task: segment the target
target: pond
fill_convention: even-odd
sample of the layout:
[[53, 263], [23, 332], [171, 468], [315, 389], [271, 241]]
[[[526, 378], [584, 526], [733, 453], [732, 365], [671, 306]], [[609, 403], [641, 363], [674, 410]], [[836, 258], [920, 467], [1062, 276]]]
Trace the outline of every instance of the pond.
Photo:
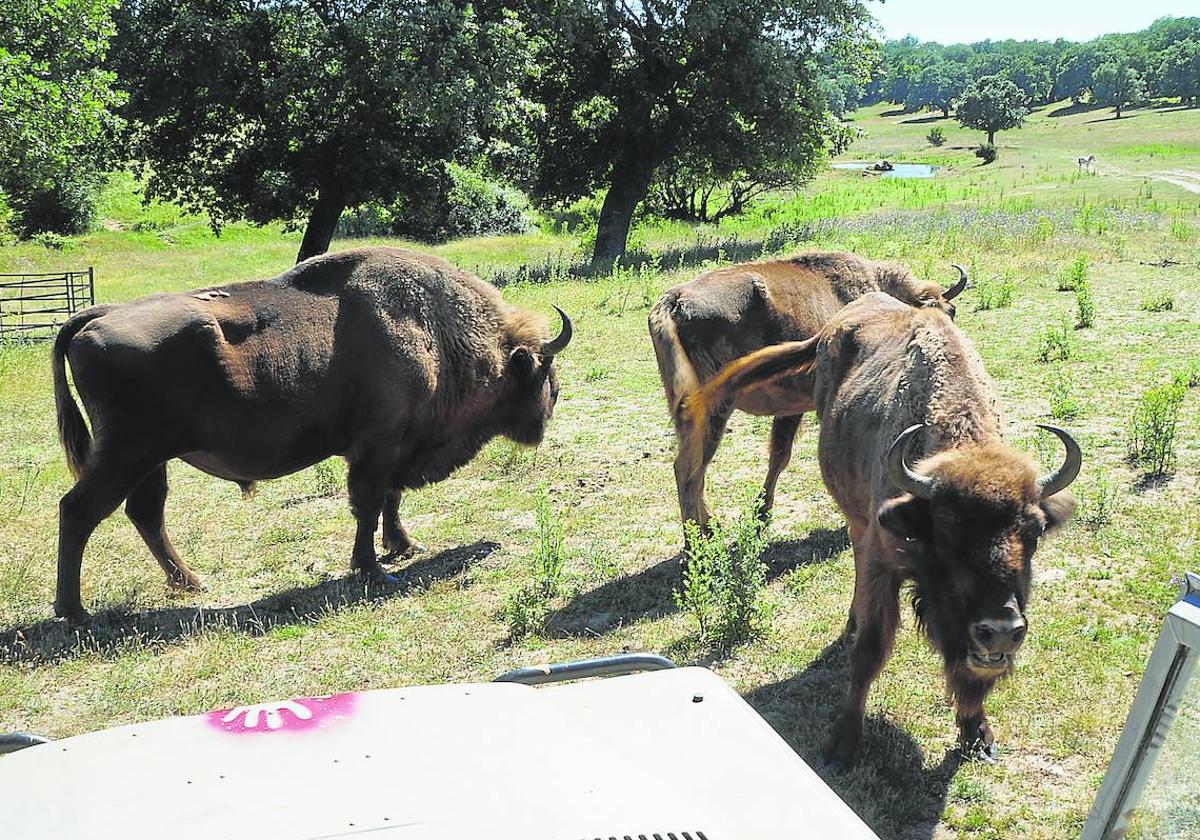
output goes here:
[[[934, 176], [940, 167], [928, 164], [904, 163], [892, 162], [892, 170], [876, 173], [883, 177], [892, 178], [929, 178]], [[860, 161], [858, 162], [849, 162], [833, 163], [832, 168], [846, 170], [864, 170], [874, 165], [875, 161]]]

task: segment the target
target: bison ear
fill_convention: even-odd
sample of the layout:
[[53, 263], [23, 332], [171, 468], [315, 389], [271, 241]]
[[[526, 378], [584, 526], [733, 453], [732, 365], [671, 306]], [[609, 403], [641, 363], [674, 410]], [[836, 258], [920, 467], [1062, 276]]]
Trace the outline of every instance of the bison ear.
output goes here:
[[929, 502], [907, 493], [899, 497], [887, 501], [878, 509], [877, 520], [881, 526], [896, 536], [905, 539], [927, 539], [931, 531], [931, 519]]
[[1068, 491], [1062, 491], [1041, 500], [1041, 509], [1046, 518], [1046, 532], [1052, 531], [1064, 525], [1067, 520], [1072, 516], [1076, 508], [1076, 501], [1072, 493]]
[[532, 352], [528, 347], [522, 346], [518, 346], [511, 351], [509, 359], [509, 363], [511, 371], [516, 374], [523, 377], [531, 375], [536, 367], [536, 360]]

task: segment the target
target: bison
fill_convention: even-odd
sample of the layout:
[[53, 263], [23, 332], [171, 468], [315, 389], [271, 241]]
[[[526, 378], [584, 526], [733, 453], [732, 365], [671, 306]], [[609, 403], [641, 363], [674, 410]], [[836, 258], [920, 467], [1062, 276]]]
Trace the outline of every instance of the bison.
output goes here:
[[1064, 429], [1041, 425], [1060, 439], [1067, 453], [1061, 467], [1042, 476], [1031, 459], [1003, 442], [995, 388], [970, 342], [941, 310], [914, 308], [878, 291], [847, 305], [811, 339], [763, 349], [729, 365], [689, 399], [686, 407], [699, 440], [720, 436], [713, 424], [730, 404], [782, 377], [805, 377], [811, 382], [820, 425], [818, 456], [825, 485], [846, 517], [855, 560], [855, 586], [846, 635], [850, 648], [849, 696], [823, 752], [827, 762], [848, 767], [857, 756], [868, 689], [890, 653], [899, 616], [901, 586], [909, 582], [917, 622], [943, 658], [947, 687], [956, 704], [961, 743], [966, 750], [992, 755], [995, 740], [984, 710], [984, 700], [995, 683], [1008, 674], [1029, 629], [1026, 616], [1033, 554], [1043, 534], [1066, 521], [1075, 507], [1067, 488], [1081, 470], [1081, 449]]
[[[675, 471], [681, 518], [704, 527], [710, 516], [704, 499], [706, 470], [719, 442], [719, 433], [711, 449], [696, 450], [686, 416], [679, 410], [684, 400], [727, 363], [766, 346], [810, 337], [846, 303], [877, 289], [915, 306], [934, 308], [954, 316], [952, 300], [967, 287], [967, 272], [957, 265], [959, 280], [948, 289], [920, 280], [899, 264], [872, 261], [847, 253], [812, 252], [786, 259], [742, 264], [710, 271], [665, 292], [649, 314], [649, 327], [677, 438]], [[770, 438], [769, 463], [759, 514], [766, 516], [773, 504], [777, 479], [790, 460], [793, 443], [804, 412], [812, 410], [811, 382], [800, 376], [782, 378], [737, 398], [728, 408], [774, 418]], [[727, 417], [713, 418], [712, 429], [724, 430]], [[701, 461], [690, 460], [699, 451]]]
[[[272, 279], [147, 297], [127, 303], [95, 306], [65, 322], [54, 344], [53, 371], [59, 435], [77, 484], [61, 499], [55, 614], [77, 623], [87, 619], [79, 594], [82, 554], [93, 529], [121, 504], [173, 587], [196, 589], [202, 585], [173, 547], [164, 525], [168, 461], [175, 458], [248, 489], [255, 481], [288, 475], [334, 454], [348, 461], [348, 496], [358, 525], [350, 565], [375, 581], [388, 579], [372, 547], [381, 513], [384, 548], [399, 554], [417, 549], [397, 517], [400, 492], [444, 479], [499, 434], [527, 446], [540, 443], [560, 390], [553, 358], [571, 342], [571, 322], [561, 309], [562, 333], [550, 341], [536, 316], [508, 305], [493, 286], [434, 257], [394, 248], [361, 248], [311, 259]], [[68, 386], [68, 360], [78, 394], [91, 422], [91, 435]]]

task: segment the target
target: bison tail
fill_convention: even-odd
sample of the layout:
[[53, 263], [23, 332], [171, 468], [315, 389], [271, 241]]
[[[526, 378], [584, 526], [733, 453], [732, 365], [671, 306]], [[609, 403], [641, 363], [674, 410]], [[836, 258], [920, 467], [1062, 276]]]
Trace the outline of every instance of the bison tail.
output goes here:
[[91, 437], [78, 406], [71, 394], [66, 369], [66, 356], [71, 341], [85, 325], [106, 312], [108, 307], [92, 307], [68, 320], [60, 329], [54, 344], [52, 364], [58, 432], [70, 470], [76, 478], [80, 478], [91, 447]]
[[[710, 424], [714, 415], [726, 411], [741, 393], [788, 375], [811, 375], [816, 365], [816, 353], [819, 335], [807, 340], [781, 343], [751, 353], [728, 364], [702, 386], [683, 400], [678, 409], [679, 421], [689, 426], [693, 445], [702, 450], [707, 444]], [[702, 463], [702, 452], [697, 452], [692, 460], [694, 464]]]
[[649, 316], [649, 329], [657, 360], [660, 373], [666, 392], [670, 410], [674, 414], [679, 411], [684, 400], [700, 388], [700, 380], [681, 342], [673, 313], [675, 300], [667, 296], [653, 306]]

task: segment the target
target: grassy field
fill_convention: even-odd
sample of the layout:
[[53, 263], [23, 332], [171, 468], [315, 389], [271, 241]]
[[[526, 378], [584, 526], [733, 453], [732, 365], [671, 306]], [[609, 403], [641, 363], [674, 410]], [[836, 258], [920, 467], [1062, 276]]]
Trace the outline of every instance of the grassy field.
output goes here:
[[[781, 482], [768, 557], [773, 618], [767, 635], [719, 657], [705, 650], [674, 602], [680, 543], [671, 467], [673, 442], [644, 321], [657, 294], [713, 262], [768, 249], [838, 248], [904, 261], [925, 277], [951, 280], [950, 260], [967, 264], [980, 286], [963, 295], [958, 323], [975, 342], [998, 384], [1012, 439], [1037, 451], [1032, 425], [1069, 409], [1088, 461], [1076, 488], [1082, 516], [1036, 556], [1030, 633], [1016, 675], [996, 692], [988, 708], [1003, 751], [998, 765], [961, 762], [936, 658], [905, 620], [895, 655], [872, 692], [863, 760], [830, 783], [883, 838], [1076, 837], [1103, 773], [1157, 630], [1184, 568], [1200, 566], [1200, 389], [1189, 390], [1181, 414], [1176, 471], [1166, 480], [1149, 481], [1125, 458], [1128, 423], [1141, 394], [1200, 356], [1200, 199], [1187, 186], [1200, 177], [1200, 111], [1133, 110], [1127, 120], [1059, 105], [1034, 114], [1024, 130], [999, 134], [1000, 161], [980, 167], [968, 148], [982, 139], [943, 120], [866, 108], [853, 120], [865, 133], [845, 158], [926, 161], [947, 167], [929, 181], [899, 181], [830, 172], [797, 195], [776, 197], [716, 230], [647, 224], [638, 235], [661, 260], [610, 277], [510, 284], [506, 297], [544, 312], [557, 302], [576, 320], [576, 341], [561, 359], [563, 392], [548, 439], [536, 452], [497, 441], [455, 477], [404, 499], [401, 516], [428, 551], [399, 568], [400, 586], [367, 590], [346, 572], [353, 531], [338, 466], [331, 463], [262, 486], [253, 498], [180, 464], [172, 465], [168, 520], [177, 547], [210, 588], [201, 595], [173, 595], [129, 522], [117, 514], [99, 528], [84, 559], [84, 600], [99, 621], [82, 636], [51, 620], [57, 501], [71, 483], [55, 438], [47, 345], [0, 347], [0, 726], [61, 737], [104, 727], [271, 698], [434, 682], [484, 680], [519, 664], [648, 649], [714, 667], [812, 764], [846, 687], [846, 662], [837, 640], [849, 604], [853, 573], [842, 520], [820, 484], [810, 426]], [[235, 224], [216, 239], [202, 222], [165, 207], [140, 207], [131, 180], [117, 179], [105, 198], [105, 228], [54, 251], [32, 243], [0, 248], [0, 272], [95, 265], [101, 301], [275, 274], [293, 261], [298, 235]], [[565, 532], [567, 584], [545, 637], [512, 641], [504, 615], [504, 599], [528, 577], [528, 558], [537, 540], [535, 509], [543, 489]], [[711, 472], [710, 499], [726, 517], [762, 481], [768, 421], [737, 415]], [[433, 250], [485, 273], [571, 256], [576, 242], [568, 235], [535, 235], [460, 241]], [[1069, 267], [1084, 258], [1097, 310], [1093, 327], [1068, 330], [1069, 359], [1039, 362], [1039, 334], [1076, 313], [1076, 295], [1056, 290]], [[922, 138], [934, 123], [947, 127], [948, 143], [935, 149]], [[1075, 156], [1095, 153], [1097, 175], [1080, 174]]]

